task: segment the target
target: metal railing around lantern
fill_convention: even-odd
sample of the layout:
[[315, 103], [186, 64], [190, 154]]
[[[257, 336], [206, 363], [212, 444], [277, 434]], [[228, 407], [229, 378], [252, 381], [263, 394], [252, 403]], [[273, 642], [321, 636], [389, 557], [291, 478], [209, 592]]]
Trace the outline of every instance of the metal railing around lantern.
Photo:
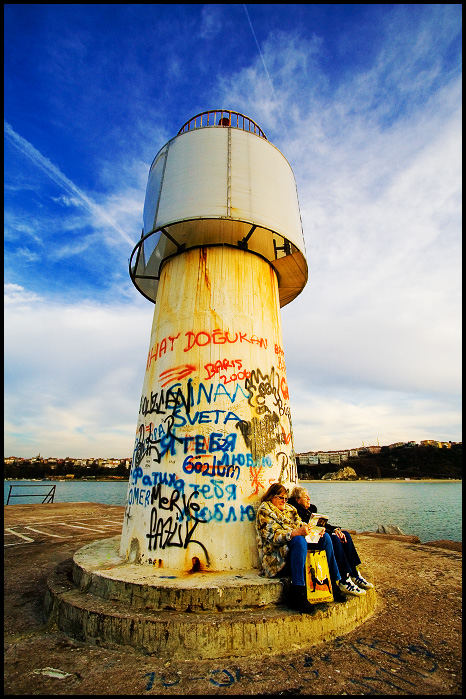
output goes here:
[[267, 139], [266, 135], [258, 125], [250, 118], [236, 111], [221, 109], [215, 109], [203, 112], [193, 117], [182, 126], [178, 133], [178, 135], [191, 130], [215, 126], [223, 126], [236, 128], [253, 133], [262, 138]]

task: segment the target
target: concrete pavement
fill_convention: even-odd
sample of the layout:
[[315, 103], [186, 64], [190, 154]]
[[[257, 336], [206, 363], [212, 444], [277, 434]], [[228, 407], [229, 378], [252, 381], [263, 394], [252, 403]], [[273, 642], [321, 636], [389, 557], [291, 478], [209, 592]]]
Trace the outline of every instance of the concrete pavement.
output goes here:
[[375, 584], [380, 604], [374, 616], [354, 630], [327, 643], [293, 651], [290, 637], [290, 652], [192, 661], [181, 658], [163, 658], [139, 652], [130, 647], [89, 645], [69, 638], [48, 624], [44, 614], [45, 579], [52, 571], [86, 543], [119, 535], [124, 507], [86, 503], [55, 503], [47, 505], [16, 505], [5, 507], [5, 537], [4, 686], [6, 695], [39, 694], [265, 695], [403, 694], [450, 695], [461, 694], [462, 666], [461, 629], [461, 550], [447, 541], [432, 545], [414, 543], [413, 538], [363, 534], [353, 536], [358, 551]]

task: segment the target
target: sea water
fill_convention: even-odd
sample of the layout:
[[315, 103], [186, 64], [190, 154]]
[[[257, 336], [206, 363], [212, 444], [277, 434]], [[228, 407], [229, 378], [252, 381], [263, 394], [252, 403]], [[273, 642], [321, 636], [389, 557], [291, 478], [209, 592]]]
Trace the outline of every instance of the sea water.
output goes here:
[[353, 529], [359, 532], [366, 531], [376, 531], [379, 524], [387, 525], [392, 524], [397, 526], [406, 534], [418, 536], [422, 542], [442, 539], [462, 541], [462, 505], [461, 501], [462, 487], [461, 482], [451, 482], [405, 481], [398, 483], [379, 481], [362, 482], [303, 483], [309, 493], [312, 503], [316, 505], [318, 511], [329, 516], [329, 523], [345, 529]]
[[[404, 481], [400, 482], [369, 481], [345, 482], [304, 482], [302, 482], [310, 494], [311, 502], [316, 505], [318, 512], [328, 515], [330, 523], [344, 528], [359, 531], [375, 531], [379, 524], [398, 526], [404, 533], [418, 536], [422, 542], [443, 539], [462, 541], [461, 482]], [[6, 504], [10, 485], [18, 484], [22, 486], [40, 485], [40, 488], [25, 487], [13, 489], [13, 493], [20, 493], [27, 496], [10, 499], [10, 505], [23, 504], [40, 504], [46, 492], [56, 483], [55, 502], [92, 502], [125, 506], [128, 485], [126, 481], [113, 482], [85, 481], [19, 481], [4, 482], [4, 504]], [[32, 496], [33, 493], [40, 493], [42, 497]]]

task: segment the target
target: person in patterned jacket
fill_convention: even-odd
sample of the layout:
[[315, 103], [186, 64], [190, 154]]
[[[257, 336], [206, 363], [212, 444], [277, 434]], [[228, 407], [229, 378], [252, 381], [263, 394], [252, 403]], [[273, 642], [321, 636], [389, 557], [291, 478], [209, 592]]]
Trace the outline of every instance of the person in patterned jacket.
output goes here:
[[[308, 526], [301, 520], [296, 509], [287, 503], [288, 493], [282, 483], [273, 483], [268, 489], [262, 498], [256, 517], [256, 524], [257, 542], [262, 574], [269, 578], [281, 575], [291, 574], [291, 584], [289, 598], [289, 605], [294, 609], [304, 612], [311, 612], [312, 608], [307, 599], [307, 593], [305, 581], [305, 566], [307, 551], [307, 543], [305, 537], [308, 532]], [[326, 551], [331, 580], [340, 581], [340, 575], [334, 554], [332, 543], [328, 535], [324, 533], [322, 549]]]

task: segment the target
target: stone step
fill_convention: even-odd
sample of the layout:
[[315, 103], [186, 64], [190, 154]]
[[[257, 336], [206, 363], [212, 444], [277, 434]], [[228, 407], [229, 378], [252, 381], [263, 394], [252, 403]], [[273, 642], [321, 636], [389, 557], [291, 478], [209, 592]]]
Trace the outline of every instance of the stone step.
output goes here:
[[103, 599], [124, 603], [135, 610], [140, 609], [158, 611], [168, 610], [194, 612], [215, 611], [230, 611], [259, 608], [282, 603], [286, 582], [280, 579], [268, 579], [258, 575], [258, 571], [208, 572], [182, 573], [152, 566], [128, 563], [119, 556], [119, 535], [111, 538], [95, 541], [82, 548], [74, 554], [72, 574], [75, 586], [82, 591]]
[[111, 646], [126, 645], [146, 654], [156, 654], [161, 658], [198, 659], [233, 657], [264, 653], [277, 653], [303, 649], [349, 632], [362, 623], [374, 612], [377, 602], [375, 591], [370, 589], [362, 598], [353, 597], [344, 602], [315, 605], [312, 614], [302, 614], [277, 603], [249, 609], [242, 607], [235, 611], [203, 611], [195, 613], [189, 611], [144, 609], [140, 606], [135, 608], [125, 600], [106, 599], [77, 587], [73, 580], [73, 560], [69, 559], [57, 567], [47, 580], [46, 609], [50, 624], [72, 638], [89, 643]]

